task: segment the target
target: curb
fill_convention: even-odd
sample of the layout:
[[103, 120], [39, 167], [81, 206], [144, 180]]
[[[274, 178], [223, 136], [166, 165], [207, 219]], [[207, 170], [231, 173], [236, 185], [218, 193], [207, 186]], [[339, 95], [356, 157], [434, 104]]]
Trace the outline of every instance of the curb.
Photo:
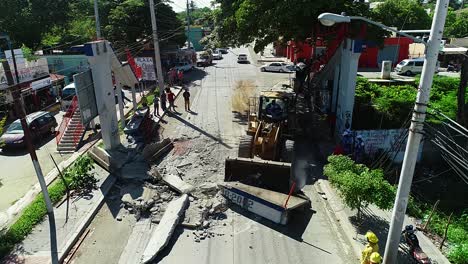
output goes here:
[[355, 243], [354, 234], [353, 232], [354, 228], [349, 221], [347, 215], [343, 211], [343, 210], [337, 207], [336, 203], [331, 202], [330, 199], [341, 199], [334, 192], [328, 182], [324, 180], [320, 179], [316, 182], [319, 183], [315, 185], [316, 189], [321, 191], [326, 194], [327, 200], [323, 201], [326, 205], [326, 206], [330, 208], [333, 214], [331, 217], [334, 215], [337, 221], [338, 221], [350, 243], [355, 255], [359, 257], [361, 254], [361, 248]]

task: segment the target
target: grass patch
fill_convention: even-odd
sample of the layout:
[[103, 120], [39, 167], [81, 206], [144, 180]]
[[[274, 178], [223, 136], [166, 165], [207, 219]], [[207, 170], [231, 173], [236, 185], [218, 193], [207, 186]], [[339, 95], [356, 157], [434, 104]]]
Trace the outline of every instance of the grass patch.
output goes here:
[[[42, 221], [47, 212], [44, 198], [41, 191], [36, 197], [31, 204], [26, 207], [16, 222], [5, 232], [0, 235], [0, 260], [9, 254], [16, 244], [20, 243], [33, 230], [34, 226]], [[66, 181], [70, 183], [71, 186], [74, 186], [75, 178], [79, 178], [75, 172], [83, 169], [77, 167], [84, 163], [88, 165], [90, 159], [87, 155], [79, 157], [72, 166], [65, 170], [64, 175]], [[66, 193], [66, 189], [64, 183], [59, 178], [48, 187], [49, 195], [53, 204], [59, 202]]]
[[[460, 214], [452, 216], [452, 219], [447, 232], [448, 250], [444, 253], [450, 261], [451, 263], [458, 264], [468, 264], [468, 211], [466, 210]], [[428, 231], [437, 235], [443, 237], [448, 220], [448, 215], [444, 213], [435, 211], [427, 228]], [[426, 222], [431, 210], [431, 206], [421, 203], [416, 202], [414, 199], [410, 199], [407, 211], [409, 215], [421, 218]]]

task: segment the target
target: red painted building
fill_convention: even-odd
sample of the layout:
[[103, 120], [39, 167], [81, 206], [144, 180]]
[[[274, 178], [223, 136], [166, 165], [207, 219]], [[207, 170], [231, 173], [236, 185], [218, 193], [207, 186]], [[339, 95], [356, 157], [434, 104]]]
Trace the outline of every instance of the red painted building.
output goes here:
[[359, 60], [359, 68], [380, 68], [382, 60], [388, 60], [392, 61], [394, 66], [401, 61], [409, 57], [409, 45], [414, 41], [410, 39], [405, 37], [392, 37], [384, 39], [384, 46], [381, 50], [377, 45], [368, 44], [364, 51], [361, 54]]

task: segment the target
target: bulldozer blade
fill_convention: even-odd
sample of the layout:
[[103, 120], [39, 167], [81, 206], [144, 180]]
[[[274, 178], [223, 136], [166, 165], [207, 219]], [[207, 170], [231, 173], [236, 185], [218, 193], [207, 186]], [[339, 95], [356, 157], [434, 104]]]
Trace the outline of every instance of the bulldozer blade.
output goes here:
[[225, 182], [237, 181], [245, 184], [270, 190], [282, 193], [288, 193], [290, 188], [291, 163], [286, 163], [273, 161], [244, 158], [228, 158], [225, 161]]

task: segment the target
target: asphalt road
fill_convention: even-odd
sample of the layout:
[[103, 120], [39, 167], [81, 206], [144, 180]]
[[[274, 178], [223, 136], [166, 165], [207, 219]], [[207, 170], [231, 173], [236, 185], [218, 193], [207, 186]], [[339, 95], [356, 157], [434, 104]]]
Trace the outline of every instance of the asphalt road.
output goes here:
[[[306, 263], [353, 263], [356, 259], [346, 242], [342, 237], [340, 229], [334, 222], [320, 201], [321, 197], [316, 192], [312, 185], [304, 187], [305, 193], [312, 199], [313, 210], [297, 213], [287, 227], [280, 227], [249, 213], [245, 213], [240, 209], [233, 208], [227, 211], [226, 225], [222, 225], [216, 232], [222, 235], [195, 243], [191, 230], [178, 227], [165, 250], [159, 254], [155, 263]], [[237, 64], [235, 53], [249, 53], [247, 48], [232, 50], [214, 65], [206, 68], [202, 72], [200, 68], [186, 76], [194, 81], [190, 86], [193, 113], [187, 113], [178, 108], [179, 115], [169, 116], [164, 118], [167, 123], [162, 125], [161, 132], [163, 137], [179, 138], [183, 137], [196, 138], [193, 140], [205, 140], [209, 143], [197, 149], [195, 153], [211, 150], [212, 160], [223, 160], [228, 155], [236, 155], [239, 138], [244, 133], [245, 125], [232, 110], [231, 101], [237, 81], [248, 80], [255, 82], [258, 91], [288, 80], [289, 74], [271, 73], [261, 73], [255, 64]], [[134, 224], [126, 218], [122, 221], [115, 220], [119, 207], [119, 203], [108, 201], [100, 211], [89, 227], [91, 231], [76, 253], [73, 263], [117, 263], [121, 253], [127, 242]], [[213, 175], [199, 176], [199, 181], [223, 178], [223, 170]]]
[[[16, 151], [0, 152], [0, 180], [2, 184], [0, 187], [0, 212], [4, 211], [24, 195], [38, 182], [37, 177], [28, 152], [25, 150], [18, 150]], [[69, 154], [61, 154], [57, 152], [55, 137], [49, 136], [36, 144], [36, 153], [42, 169], [43, 174], [45, 175], [53, 169], [54, 165], [49, 155], [51, 153], [57, 163], [58, 164], [70, 156]], [[62, 120], [63, 112], [59, 112], [55, 117], [59, 125]]]
[[[25, 148], [24, 150], [6, 151], [8, 152], [0, 151], [0, 181], [2, 185], [0, 187], [0, 213], [4, 211], [22, 197], [38, 182], [37, 177], [28, 152]], [[57, 152], [55, 137], [50, 136], [43, 139], [39, 142], [35, 144], [36, 148], [36, 153], [43, 172], [44, 176], [48, 174], [55, 166], [49, 155], [51, 153], [57, 164], [69, 158], [72, 154], [62, 154]], [[60, 126], [64, 112], [62, 111], [54, 115], [59, 126]], [[124, 90], [126, 97], [131, 99], [131, 91]], [[127, 102], [127, 107], [131, 107], [131, 103]], [[118, 113], [118, 107], [116, 106], [117, 111]]]

